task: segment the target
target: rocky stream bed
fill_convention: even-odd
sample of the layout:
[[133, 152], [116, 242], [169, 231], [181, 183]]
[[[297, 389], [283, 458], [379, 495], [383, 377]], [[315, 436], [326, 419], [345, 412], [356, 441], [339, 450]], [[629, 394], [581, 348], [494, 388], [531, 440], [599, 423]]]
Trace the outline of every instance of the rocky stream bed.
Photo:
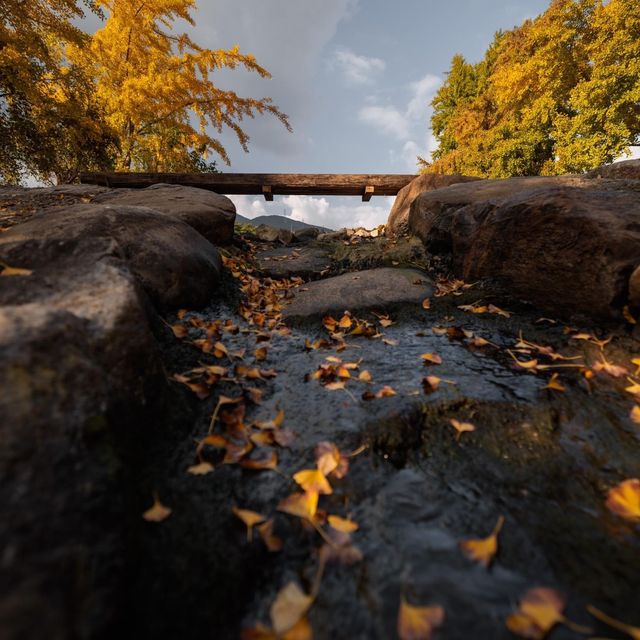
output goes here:
[[[408, 604], [402, 638], [512, 638], [515, 624], [524, 638], [629, 637], [590, 614], [588, 606], [639, 627], [640, 543], [638, 520], [610, 509], [610, 490], [640, 475], [636, 363], [639, 340], [632, 307], [622, 319], [560, 314], [527, 302], [494, 277], [464, 283], [447, 253], [427, 251], [418, 238], [337, 234], [283, 247], [248, 234], [220, 242], [223, 268], [204, 245], [194, 253], [186, 235], [180, 237], [192, 262], [185, 267], [180, 243], [164, 243], [148, 208], [140, 212], [146, 255], [120, 227], [117, 252], [77, 233], [57, 258], [57, 230], [72, 214], [100, 227], [138, 215], [126, 201], [117, 209], [48, 211], [51, 227], [38, 238], [40, 258], [26, 259], [37, 247], [27, 222], [0, 237], [0, 259], [12, 268], [29, 266], [29, 275], [0, 279], [5, 340], [4, 407], [6, 414], [0, 459], [2, 498], [8, 516], [0, 526], [3, 544], [0, 613], [8, 638], [184, 638], [383, 639], [397, 637], [400, 603]], [[540, 617], [506, 622], [536, 587], [560, 600]], [[461, 543], [490, 536], [495, 531], [498, 546], [483, 565]], [[104, 283], [101, 305], [83, 292], [82, 283]], [[157, 277], [157, 264], [168, 260], [172, 274]], [[254, 517], [237, 509], [258, 513], [250, 536], [244, 521]], [[124, 294], [130, 285], [143, 302], [137, 305]], [[121, 309], [113, 323], [104, 302]], [[69, 291], [54, 283], [69, 280]]]

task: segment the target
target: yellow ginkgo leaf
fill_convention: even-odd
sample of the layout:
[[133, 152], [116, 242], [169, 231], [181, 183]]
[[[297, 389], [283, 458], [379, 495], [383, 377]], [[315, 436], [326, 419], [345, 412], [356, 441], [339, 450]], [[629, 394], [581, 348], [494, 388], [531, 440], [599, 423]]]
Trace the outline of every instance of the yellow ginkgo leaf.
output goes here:
[[425, 365], [442, 364], [442, 358], [438, 355], [434, 353], [429, 352], [423, 354], [419, 357], [423, 360]]
[[210, 462], [203, 461], [195, 465], [190, 466], [187, 470], [188, 473], [196, 476], [201, 475], [205, 475], [210, 473], [214, 471], [214, 467]]
[[352, 520], [343, 518], [339, 516], [333, 515], [329, 515], [328, 518], [329, 525], [334, 529], [343, 533], [351, 533], [355, 532], [358, 528], [358, 524]]
[[625, 480], [610, 490], [607, 497], [606, 504], [607, 508], [612, 512], [627, 520], [634, 521], [640, 521], [640, 480], [636, 478]]
[[12, 267], [2, 263], [0, 263], [0, 267], [2, 267], [2, 271], [0, 271], [0, 276], [5, 276], [9, 277], [16, 276], [30, 276], [33, 272], [29, 269], [16, 267]]
[[397, 628], [398, 634], [401, 640], [429, 640], [432, 636], [434, 630], [441, 625], [444, 620], [444, 609], [440, 606], [414, 606], [409, 604], [404, 597], [402, 597], [398, 615]]
[[168, 518], [171, 514], [172, 510], [161, 503], [157, 494], [154, 494], [154, 502], [152, 506], [142, 514], [143, 519], [149, 522], [161, 522]]
[[233, 513], [247, 526], [247, 541], [251, 543], [252, 537], [253, 527], [257, 524], [264, 522], [267, 519], [262, 515], [254, 511], [243, 509], [233, 506], [232, 509]]
[[329, 495], [333, 493], [332, 488], [325, 476], [319, 469], [308, 469], [297, 472], [292, 478], [306, 491], [314, 491], [320, 494]]
[[294, 627], [304, 616], [313, 602], [312, 596], [305, 594], [295, 582], [289, 582], [278, 594], [270, 609], [270, 615], [274, 631], [278, 635], [284, 634]]
[[476, 428], [473, 424], [465, 422], [461, 422], [456, 419], [450, 419], [450, 423], [454, 428], [457, 431], [456, 440], [459, 440], [463, 432], [472, 432], [476, 430]]
[[630, 418], [634, 423], [639, 424], [640, 424], [640, 406], [636, 405], [631, 409], [630, 414]]
[[563, 392], [567, 389], [559, 382], [559, 377], [557, 373], [553, 373], [551, 377], [547, 384], [544, 388]]
[[369, 371], [365, 370], [361, 371], [358, 377], [359, 380], [365, 382], [370, 382], [372, 381], [372, 377]]
[[302, 493], [295, 493], [282, 500], [278, 505], [278, 510], [304, 519], [312, 520], [316, 513], [319, 495], [317, 491], [309, 491]]
[[496, 525], [493, 531], [488, 537], [480, 539], [472, 539], [461, 542], [460, 545], [465, 554], [470, 558], [478, 562], [488, 568], [496, 553], [498, 548], [498, 544], [497, 539], [504, 523], [504, 517], [500, 516]]

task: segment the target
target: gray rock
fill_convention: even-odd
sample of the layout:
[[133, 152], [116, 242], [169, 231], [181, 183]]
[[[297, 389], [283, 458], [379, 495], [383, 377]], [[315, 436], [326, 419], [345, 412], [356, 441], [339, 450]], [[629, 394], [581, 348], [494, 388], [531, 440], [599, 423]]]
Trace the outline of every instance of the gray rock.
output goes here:
[[414, 269], [379, 268], [370, 270], [349, 273], [308, 284], [294, 292], [294, 298], [290, 305], [283, 310], [284, 319], [302, 319], [342, 312], [346, 310], [353, 311], [373, 309], [382, 311], [403, 303], [420, 303], [432, 294], [432, 283], [424, 272]]
[[276, 243], [284, 245], [290, 244], [294, 239], [294, 235], [290, 230], [272, 227], [262, 224], [256, 228], [255, 233], [259, 240], [266, 242]]
[[[132, 273], [154, 302], [162, 307], [201, 306], [208, 303], [219, 281], [222, 267], [219, 254], [215, 247], [192, 228], [181, 221], [169, 219], [167, 215], [144, 207], [87, 204], [54, 210], [36, 216], [26, 223], [14, 227], [0, 236], [0, 260], [12, 266], [26, 267], [35, 270], [32, 285], [39, 283], [43, 286], [55, 287], [58, 280], [67, 277], [65, 270], [75, 271], [79, 266], [99, 261], [107, 257], [119, 258]], [[16, 303], [15, 297], [21, 298], [21, 290], [14, 290], [7, 302]], [[4, 281], [0, 286], [0, 301], [9, 284]]]
[[233, 237], [236, 212], [235, 206], [229, 198], [205, 189], [169, 184], [156, 184], [144, 189], [127, 189], [111, 190], [95, 198], [94, 202], [107, 204], [131, 206], [145, 206], [164, 213], [174, 219], [184, 222], [195, 229], [214, 245], [225, 245], [230, 243]]
[[592, 178], [623, 179], [634, 180], [640, 180], [640, 159], [633, 159], [602, 166], [595, 169], [587, 173], [587, 177]]
[[261, 271], [266, 275], [273, 278], [287, 278], [298, 276], [308, 279], [317, 279], [331, 266], [331, 260], [327, 250], [304, 246], [297, 249], [287, 248], [281, 248], [269, 250], [258, 253], [256, 257]]
[[496, 208], [477, 205], [459, 213], [454, 223], [454, 251], [462, 261], [462, 277], [471, 280], [484, 277], [499, 277], [505, 280], [514, 293], [542, 306], [567, 314], [575, 312], [604, 317], [617, 315], [626, 301], [629, 274], [640, 264], [640, 200], [637, 193], [599, 191], [592, 189], [557, 187], [545, 191], [513, 198]]
[[409, 213], [411, 205], [419, 194], [450, 186], [454, 184], [469, 182], [479, 180], [479, 178], [457, 175], [422, 174], [410, 182], [409, 184], [399, 191], [389, 215], [386, 227], [387, 234], [393, 237], [405, 234], [409, 232]]
[[320, 229], [313, 227], [309, 227], [294, 231], [294, 237], [296, 241], [300, 242], [304, 242], [316, 239], [320, 233]]

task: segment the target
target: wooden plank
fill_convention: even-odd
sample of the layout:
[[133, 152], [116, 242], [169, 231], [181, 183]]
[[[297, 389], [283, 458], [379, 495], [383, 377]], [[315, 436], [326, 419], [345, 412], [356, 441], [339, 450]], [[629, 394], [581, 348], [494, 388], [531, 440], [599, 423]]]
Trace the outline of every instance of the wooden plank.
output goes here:
[[254, 173], [248, 174], [226, 173], [213, 174], [147, 173], [82, 173], [80, 177], [82, 183], [102, 185], [117, 188], [141, 188], [160, 183], [177, 184], [207, 189], [223, 194], [234, 195], [264, 195], [263, 187], [267, 186], [271, 187], [271, 195], [312, 195], [361, 196], [366, 193], [366, 187], [373, 187], [372, 195], [381, 196], [393, 196], [417, 176], [408, 174], [264, 174]]
[[264, 197], [266, 201], [273, 201], [273, 195], [272, 191], [271, 186], [265, 185], [263, 185], [262, 190]]
[[375, 187], [370, 185], [367, 185], [364, 192], [362, 196], [362, 201], [365, 202], [369, 202], [371, 198], [375, 193]]

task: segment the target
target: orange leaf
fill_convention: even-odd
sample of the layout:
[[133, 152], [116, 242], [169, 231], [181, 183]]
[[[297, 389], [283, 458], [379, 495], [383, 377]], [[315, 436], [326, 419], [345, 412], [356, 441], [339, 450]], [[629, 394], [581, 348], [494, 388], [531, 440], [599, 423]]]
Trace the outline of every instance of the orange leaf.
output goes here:
[[329, 495], [333, 493], [332, 488], [325, 476], [320, 470], [316, 469], [298, 471], [292, 478], [306, 491], [313, 491], [320, 494]]
[[292, 629], [296, 625], [306, 613], [310, 607], [313, 601], [313, 597], [304, 593], [297, 584], [293, 582], [289, 582], [278, 594], [270, 609], [270, 615], [274, 631], [277, 635], [281, 635]]
[[370, 382], [372, 381], [372, 377], [369, 371], [365, 370], [361, 371], [358, 377], [358, 379], [364, 382]]
[[263, 541], [270, 552], [276, 552], [281, 550], [283, 546], [283, 540], [273, 534], [273, 530], [274, 522], [272, 517], [256, 527]]
[[461, 422], [455, 419], [450, 419], [450, 424], [456, 429], [457, 433], [456, 440], [459, 440], [462, 434], [462, 433], [475, 431], [476, 427], [470, 423]]
[[143, 519], [149, 522], [161, 522], [168, 518], [171, 514], [172, 510], [161, 503], [157, 494], [154, 494], [154, 502], [152, 506], [142, 514]]
[[256, 455], [249, 458], [242, 459], [239, 464], [243, 468], [253, 470], [272, 470], [277, 468], [278, 460], [276, 452], [272, 449], [261, 448], [263, 449], [258, 449]]
[[528, 591], [520, 602], [518, 611], [508, 617], [505, 624], [512, 632], [525, 638], [542, 639], [557, 623], [566, 621], [562, 613], [565, 605], [564, 599], [556, 590], [548, 588], [533, 588]]
[[307, 491], [303, 493], [295, 493], [281, 501], [278, 505], [278, 510], [304, 519], [312, 520], [316, 513], [319, 493], [316, 491]]
[[434, 353], [428, 352], [420, 356], [426, 365], [437, 364], [437, 365], [442, 364], [442, 358], [438, 355]]
[[634, 423], [639, 424], [640, 424], [640, 406], [636, 405], [632, 408], [632, 409], [630, 413], [630, 418]]
[[441, 625], [444, 619], [444, 609], [440, 606], [414, 606], [407, 603], [406, 599], [402, 596], [398, 615], [397, 628], [398, 634], [401, 640], [429, 640], [432, 636], [434, 630]]
[[544, 388], [563, 392], [567, 389], [560, 383], [558, 379], [559, 377], [557, 373], [553, 373], [551, 377], [547, 384]]
[[267, 519], [262, 515], [254, 511], [243, 509], [233, 506], [232, 509], [233, 513], [247, 526], [247, 542], [252, 542], [252, 537], [253, 527], [257, 524], [264, 522]]
[[193, 475], [205, 475], [214, 471], [214, 467], [210, 462], [203, 461], [198, 464], [190, 466], [187, 470], [187, 472]]
[[431, 305], [431, 302], [429, 298], [425, 298], [422, 302], [422, 308], [426, 310], [430, 309]]
[[625, 480], [610, 490], [607, 497], [606, 505], [609, 510], [619, 516], [627, 520], [636, 521], [640, 521], [640, 480], [636, 478]]
[[329, 515], [328, 518], [329, 525], [333, 528], [343, 533], [350, 533], [355, 532], [358, 528], [358, 524], [352, 520], [343, 518], [339, 516], [333, 515]]
[[504, 517], [500, 516], [496, 525], [493, 531], [488, 537], [480, 539], [472, 539], [463, 541], [460, 545], [465, 554], [470, 558], [478, 562], [488, 568], [496, 553], [498, 548], [497, 538], [504, 522]]

